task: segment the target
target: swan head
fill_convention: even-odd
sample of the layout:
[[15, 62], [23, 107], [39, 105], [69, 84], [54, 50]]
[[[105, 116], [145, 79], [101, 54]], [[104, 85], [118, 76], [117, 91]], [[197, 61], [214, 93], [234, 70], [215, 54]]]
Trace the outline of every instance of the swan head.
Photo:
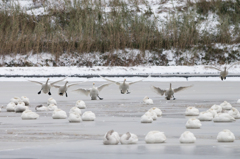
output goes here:
[[48, 77], [47, 81], [51, 80], [49, 79]]
[[124, 82], [126, 82], [126, 79], [124, 79]]
[[228, 68], [225, 66], [224, 69], [225, 70]]
[[93, 87], [95, 84], [96, 83], [93, 83]]

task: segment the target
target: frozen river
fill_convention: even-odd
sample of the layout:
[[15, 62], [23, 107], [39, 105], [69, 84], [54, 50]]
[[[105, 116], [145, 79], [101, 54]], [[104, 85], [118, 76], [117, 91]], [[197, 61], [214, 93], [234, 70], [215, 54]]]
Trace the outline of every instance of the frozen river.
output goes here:
[[[71, 92], [76, 86], [68, 91], [68, 97], [62, 97], [57, 95], [57, 89], [52, 88], [52, 97], [58, 101], [58, 107], [68, 112], [75, 104], [76, 100], [84, 100], [88, 108], [81, 111], [93, 111], [96, 115], [96, 120], [93, 122], [69, 123], [67, 119], [52, 120], [52, 111], [44, 112], [38, 112], [40, 118], [36, 120], [22, 120], [19, 113], [6, 112], [4, 107], [0, 113], [0, 158], [58, 158], [60, 159], [71, 158], [147, 158], [152, 157], [177, 158], [201, 158], [205, 157], [210, 158], [239, 158], [240, 154], [240, 119], [230, 123], [226, 123], [202, 122], [202, 129], [186, 129], [185, 124], [188, 118], [184, 116], [185, 109], [189, 106], [194, 106], [201, 111], [207, 110], [214, 104], [219, 104], [226, 100], [240, 111], [240, 104], [236, 103], [240, 96], [240, 82], [226, 81], [222, 82], [221, 80], [212, 82], [172, 82], [173, 87], [185, 86], [193, 84], [194, 86], [184, 91], [175, 94], [176, 100], [167, 101], [162, 97], [154, 93], [150, 88], [151, 84], [162, 88], [169, 88], [169, 82], [143, 82], [131, 85], [130, 90], [131, 94], [120, 94], [118, 86], [113, 84], [103, 90], [100, 95], [104, 100], [91, 101], [90, 98], [84, 95]], [[0, 93], [1, 97], [0, 104], [5, 107], [12, 97], [26, 95], [30, 100], [30, 109], [34, 111], [35, 106], [41, 104], [45, 105], [49, 96], [44, 94], [39, 95], [36, 93], [40, 90], [40, 86], [29, 82], [0, 82]], [[139, 142], [135, 145], [103, 145], [102, 143], [104, 134], [112, 128], [120, 134], [131, 132], [138, 136]], [[159, 107], [162, 111], [164, 115], [152, 123], [148, 124], [144, 124], [140, 123], [140, 118], [150, 107]], [[158, 144], [145, 144], [144, 139], [145, 135], [152, 130], [164, 131], [167, 138], [166, 143]], [[218, 143], [216, 139], [218, 132], [224, 129], [229, 129], [235, 134], [236, 140], [232, 143]], [[190, 130], [196, 136], [197, 140], [195, 144], [180, 144], [179, 139], [180, 135], [186, 130]], [[155, 105], [145, 105], [142, 101], [146, 95], [153, 99]], [[78, 87], [89, 88], [92, 86], [92, 82], [85, 82]], [[97, 86], [107, 82], [95, 82]]]

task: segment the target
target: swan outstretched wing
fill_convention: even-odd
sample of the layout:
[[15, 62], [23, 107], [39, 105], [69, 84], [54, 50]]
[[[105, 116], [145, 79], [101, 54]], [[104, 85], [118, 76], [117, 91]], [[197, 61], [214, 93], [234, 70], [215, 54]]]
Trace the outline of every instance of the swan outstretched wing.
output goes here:
[[43, 83], [36, 81], [27, 80], [30, 82], [36, 83], [42, 85], [43, 85]]
[[108, 84], [104, 84], [98, 87], [98, 89], [100, 92], [103, 88], [108, 86], [112, 84], [113, 83], [106, 83]]
[[81, 93], [86, 95], [87, 97], [90, 93], [90, 89], [88, 89], [80, 88], [72, 91], [76, 92]]
[[66, 79], [68, 77], [66, 77], [62, 79], [51, 83], [50, 85], [52, 86], [56, 83], [60, 82]]
[[73, 83], [68, 85], [68, 88], [75, 85], [79, 85], [78, 84], [86, 82], [87, 80], [86, 81], [76, 82], [78, 83]]
[[223, 71], [221, 69], [213, 66], [205, 66], [205, 68], [214, 69], [219, 71]]
[[60, 88], [62, 86], [56, 85], [51, 85], [56, 88]]
[[162, 95], [163, 96], [166, 91], [167, 90], [163, 90], [158, 87], [153, 86], [150, 88], [154, 89], [152, 90], [158, 94]]
[[191, 86], [179, 87], [174, 89], [174, 91], [175, 93], [183, 90], [193, 86], [194, 85], [189, 85]]
[[99, 76], [107, 81], [114, 83], [118, 85], [120, 85], [122, 83], [114, 81], [106, 78], [99, 75]]
[[[145, 79], [141, 79], [141, 80], [133, 82], [129, 82], [129, 85], [131, 85], [135, 83], [143, 81]], [[147, 78], [151, 77], [151, 76], [150, 74]]]
[[228, 70], [232, 67], [238, 64], [240, 64], [240, 61], [236, 62], [235, 62], [228, 67], [227, 70]]

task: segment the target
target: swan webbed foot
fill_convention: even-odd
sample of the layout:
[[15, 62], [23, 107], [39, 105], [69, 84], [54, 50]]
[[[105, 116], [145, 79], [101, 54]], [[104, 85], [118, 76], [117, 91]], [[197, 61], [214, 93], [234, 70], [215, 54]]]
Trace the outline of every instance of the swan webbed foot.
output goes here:
[[67, 92], [64, 93], [66, 93], [66, 97], [68, 97]]
[[60, 96], [63, 96], [63, 93], [59, 93]]
[[98, 95], [99, 100], [103, 100], [103, 98], [100, 98]]
[[51, 92], [49, 92], [48, 95], [51, 95]]
[[223, 77], [221, 75], [221, 79], [223, 82]]
[[226, 80], [226, 76], [224, 79]]
[[127, 94], [130, 94], [131, 92], [130, 93], [127, 89]]
[[121, 89], [121, 94], [124, 94], [122, 90]]
[[173, 98], [174, 101], [176, 98]]
[[170, 98], [168, 97], [166, 97], [166, 100], [170, 100]]
[[41, 91], [39, 91], [38, 94], [41, 94]]

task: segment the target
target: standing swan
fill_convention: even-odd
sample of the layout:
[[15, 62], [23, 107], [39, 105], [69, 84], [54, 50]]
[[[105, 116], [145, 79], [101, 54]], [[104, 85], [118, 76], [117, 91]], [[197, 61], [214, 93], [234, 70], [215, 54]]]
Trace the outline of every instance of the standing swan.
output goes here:
[[52, 83], [48, 83], [49, 79], [49, 77], [46, 82], [47, 83], [43, 83], [41, 82], [28, 80], [28, 81], [36, 83], [42, 85], [41, 90], [37, 93], [40, 94], [41, 94], [41, 91], [43, 91], [43, 93], [47, 94], [47, 92], [50, 96], [51, 95], [50, 88], [51, 90], [51, 86], [52, 86], [56, 83], [60, 82], [66, 79], [66, 78], [56, 81]]
[[111, 83], [100, 85], [102, 86], [96, 87], [95, 88], [95, 83], [93, 83], [93, 87], [89, 89], [80, 88], [75, 90], [74, 91], [85, 94], [87, 97], [90, 93], [91, 100], [96, 100], [97, 98], [97, 97], [101, 100], [102, 100], [104, 99], [99, 97], [99, 92], [105, 87], [110, 85]]
[[167, 90], [162, 90], [161, 88], [153, 86], [152, 87], [155, 93], [156, 92], [158, 94], [162, 95], [162, 97], [165, 93], [165, 98], [168, 100], [170, 100], [172, 97], [174, 101], [176, 98], [174, 97], [174, 93], [176, 93], [187, 88], [192, 87], [192, 85], [190, 86], [180, 87], [173, 89], [172, 90], [172, 86], [170, 82], [170, 88]]
[[75, 85], [78, 85], [78, 83], [69, 84], [68, 86], [68, 82], [67, 80], [63, 86], [61, 86], [53, 84], [52, 86], [59, 89], [58, 92], [59, 95], [62, 96], [66, 93], [66, 97], [68, 97], [67, 92], [68, 88]]

